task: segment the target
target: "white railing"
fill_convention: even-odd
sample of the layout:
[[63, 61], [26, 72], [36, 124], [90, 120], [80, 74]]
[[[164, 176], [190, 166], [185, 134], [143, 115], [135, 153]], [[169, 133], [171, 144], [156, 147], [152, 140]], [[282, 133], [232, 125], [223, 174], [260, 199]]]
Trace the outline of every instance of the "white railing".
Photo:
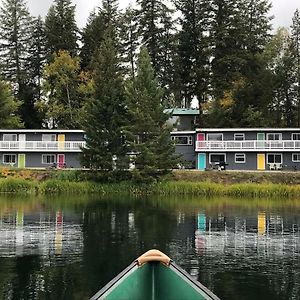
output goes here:
[[300, 141], [288, 140], [282, 140], [278, 141], [270, 140], [246, 140], [242, 141], [196, 141], [196, 151], [206, 151], [211, 150], [215, 151], [220, 150], [235, 151], [239, 150], [256, 151], [254, 150], [262, 151], [291, 150], [295, 150], [300, 151]]
[[74, 152], [80, 152], [83, 147], [85, 146], [85, 142], [81, 141], [71, 141], [63, 142], [55, 141], [57, 142], [36, 141], [0, 141], [0, 151], [11, 151], [15, 150], [22, 151], [51, 151]]

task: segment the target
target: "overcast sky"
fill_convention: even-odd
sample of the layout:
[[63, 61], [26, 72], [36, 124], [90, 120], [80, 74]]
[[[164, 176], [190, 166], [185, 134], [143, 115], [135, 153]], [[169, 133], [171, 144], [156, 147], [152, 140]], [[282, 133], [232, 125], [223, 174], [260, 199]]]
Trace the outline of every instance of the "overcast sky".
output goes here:
[[[294, 12], [297, 8], [300, 9], [300, 0], [272, 0], [273, 6], [271, 13], [275, 17], [273, 21], [274, 28], [281, 26], [289, 27], [291, 24], [292, 17]], [[98, 6], [102, 2], [99, 0], [73, 0], [73, 2], [77, 7], [76, 12], [76, 16], [78, 23], [79, 27], [84, 27], [87, 17], [94, 7]], [[43, 16], [46, 14], [49, 7], [53, 1], [51, 0], [27, 0], [30, 9], [33, 15], [37, 15], [41, 14]], [[127, 6], [130, 2], [134, 4], [134, 0], [119, 0], [120, 5], [121, 9]]]

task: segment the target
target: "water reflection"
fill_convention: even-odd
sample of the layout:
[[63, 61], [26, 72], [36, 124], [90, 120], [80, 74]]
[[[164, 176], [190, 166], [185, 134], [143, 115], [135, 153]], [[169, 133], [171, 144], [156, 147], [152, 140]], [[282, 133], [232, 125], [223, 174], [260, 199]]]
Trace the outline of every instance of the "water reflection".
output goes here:
[[0, 199], [0, 299], [87, 299], [101, 287], [144, 251], [156, 247], [170, 255], [174, 260], [211, 289], [223, 299], [300, 299], [300, 204], [296, 201], [253, 201], [225, 199], [71, 199], [26, 199], [22, 200]]
[[59, 211], [55, 212], [31, 212], [17, 211], [0, 215], [0, 257], [11, 257], [27, 255], [41, 255], [45, 257], [53, 255], [58, 255], [70, 258], [69, 254], [72, 253], [72, 258], [82, 253], [83, 245], [82, 220], [81, 216], [69, 215], [64, 220], [63, 212]]

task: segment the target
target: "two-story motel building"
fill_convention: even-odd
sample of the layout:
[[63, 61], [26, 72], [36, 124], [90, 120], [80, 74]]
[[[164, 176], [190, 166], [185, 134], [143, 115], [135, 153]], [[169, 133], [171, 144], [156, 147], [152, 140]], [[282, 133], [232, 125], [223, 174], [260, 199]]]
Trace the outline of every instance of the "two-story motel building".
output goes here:
[[300, 128], [234, 128], [226, 129], [196, 129], [195, 150], [197, 154], [197, 169], [204, 170], [212, 167], [221, 163], [225, 163], [227, 169], [232, 170], [300, 170]]
[[[205, 129], [185, 130], [171, 131], [171, 139], [175, 142], [177, 154], [181, 154], [190, 167], [200, 170], [212, 169], [221, 164], [225, 164], [227, 170], [300, 170], [300, 128], [241, 128], [215, 129], [209, 128]], [[85, 133], [81, 130], [55, 130], [42, 129], [36, 130], [17, 129], [13, 130], [0, 130], [0, 156], [1, 164], [21, 168], [46, 168], [54, 166], [72, 168], [81, 168], [79, 157], [81, 150], [85, 145]]]
[[84, 132], [81, 130], [49, 130], [45, 129], [35, 130], [15, 129], [13, 130], [0, 130], [0, 152], [1, 164], [4, 165], [21, 168], [45, 168], [55, 166], [59, 168], [67, 167], [68, 168], [77, 168], [81, 167], [80, 164], [79, 156], [81, 149], [85, 145], [84, 138]]

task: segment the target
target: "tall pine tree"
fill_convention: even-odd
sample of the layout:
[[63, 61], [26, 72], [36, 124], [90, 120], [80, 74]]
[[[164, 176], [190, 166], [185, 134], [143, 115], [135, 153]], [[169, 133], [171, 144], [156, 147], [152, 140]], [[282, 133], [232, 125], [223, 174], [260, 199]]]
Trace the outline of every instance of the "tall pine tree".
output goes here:
[[186, 107], [190, 107], [192, 100], [196, 98], [199, 105], [200, 115], [202, 115], [202, 105], [206, 102], [208, 94], [209, 78], [209, 64], [210, 54], [208, 33], [211, 10], [211, 0], [186, 0], [176, 2], [176, 7], [181, 13], [180, 23], [182, 28], [179, 34], [179, 44], [178, 48], [179, 60], [179, 70], [180, 74], [182, 106]]
[[291, 34], [292, 46], [292, 51], [294, 58], [295, 65], [296, 79], [297, 90], [296, 91], [296, 96], [297, 116], [297, 125], [299, 128], [300, 124], [300, 11], [297, 9], [294, 14], [293, 19], [292, 30]]
[[93, 11], [90, 15], [86, 26], [83, 30], [82, 37], [82, 46], [80, 54], [81, 60], [81, 64], [84, 69], [92, 69], [92, 65], [93, 57], [101, 46], [105, 36], [105, 33], [108, 28], [109, 27], [114, 30], [114, 39], [118, 39], [117, 35], [118, 31], [117, 29], [119, 20], [118, 4], [118, 0], [102, 0], [102, 5], [96, 10], [98, 11]]
[[94, 170], [101, 170], [112, 171], [116, 169], [124, 169], [124, 162], [127, 151], [124, 141], [122, 129], [125, 124], [126, 117], [125, 100], [122, 73], [119, 59], [119, 55], [116, 48], [113, 35], [114, 31], [109, 27], [106, 32], [105, 37], [97, 54], [94, 61], [94, 72], [95, 92], [94, 99], [87, 105], [85, 121], [83, 126], [87, 136], [86, 143], [86, 147], [83, 151], [83, 155], [82, 160], [84, 165]]
[[141, 50], [138, 61], [137, 76], [127, 84], [127, 99], [130, 123], [126, 130], [129, 143], [130, 149], [134, 154], [135, 168], [133, 172], [136, 180], [156, 180], [162, 174], [168, 173], [176, 163], [176, 159], [174, 153], [174, 146], [170, 139], [170, 128], [166, 127], [166, 122], [170, 115], [165, 114], [162, 102], [163, 91], [160, 87], [154, 75], [154, 71], [152, 66], [150, 57], [145, 46]]
[[78, 50], [77, 40], [78, 30], [75, 19], [75, 6], [73, 5], [71, 0], [54, 0], [54, 5], [51, 6], [46, 17], [45, 22], [46, 46], [48, 53], [48, 58], [51, 59], [51, 55], [56, 52], [60, 50], [65, 50], [69, 52], [73, 56], [77, 54]]

